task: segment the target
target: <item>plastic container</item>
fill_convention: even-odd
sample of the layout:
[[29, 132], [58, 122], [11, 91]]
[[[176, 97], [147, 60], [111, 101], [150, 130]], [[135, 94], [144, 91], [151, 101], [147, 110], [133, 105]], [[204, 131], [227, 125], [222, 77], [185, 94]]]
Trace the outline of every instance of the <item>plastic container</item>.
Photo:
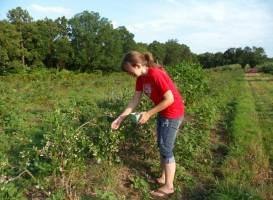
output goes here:
[[137, 124], [138, 123], [141, 116], [141, 115], [142, 114], [135, 112], [130, 114], [131, 118], [132, 121]]

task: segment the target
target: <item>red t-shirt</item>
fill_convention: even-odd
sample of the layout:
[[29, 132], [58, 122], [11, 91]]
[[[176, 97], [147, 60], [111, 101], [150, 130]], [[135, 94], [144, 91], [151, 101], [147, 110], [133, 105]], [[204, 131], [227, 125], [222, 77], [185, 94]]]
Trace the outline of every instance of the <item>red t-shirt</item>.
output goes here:
[[142, 91], [153, 101], [155, 105], [159, 104], [163, 99], [163, 95], [170, 89], [174, 97], [174, 102], [169, 106], [160, 112], [161, 115], [168, 118], [178, 118], [184, 115], [184, 106], [182, 98], [180, 94], [175, 85], [168, 75], [164, 69], [161, 69], [157, 67], [149, 67], [147, 75], [144, 75], [137, 78], [136, 82], [136, 86], [135, 90], [138, 91]]

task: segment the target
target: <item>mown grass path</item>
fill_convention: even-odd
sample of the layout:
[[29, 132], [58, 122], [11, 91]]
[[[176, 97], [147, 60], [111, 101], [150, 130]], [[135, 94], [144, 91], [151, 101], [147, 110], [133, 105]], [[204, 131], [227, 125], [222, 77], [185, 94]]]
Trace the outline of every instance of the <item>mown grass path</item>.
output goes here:
[[[229, 127], [230, 142], [227, 143], [229, 151], [224, 160], [220, 165], [215, 165], [217, 174], [215, 184], [211, 193], [208, 192], [205, 199], [210, 200], [235, 199], [253, 199], [257, 200], [266, 199], [273, 199], [272, 164], [272, 143], [273, 99], [273, 87], [272, 83], [273, 79], [273, 75], [259, 74], [246, 74], [242, 79], [238, 79], [238, 86], [240, 86], [240, 94], [237, 96], [235, 105], [234, 116], [227, 127]], [[217, 151], [213, 154], [216, 162], [220, 159]]]
[[[269, 160], [269, 168], [270, 166], [269, 172], [268, 181], [271, 186], [273, 186], [273, 145], [272, 147], [273, 141], [273, 76], [268, 74], [250, 74], [245, 77], [252, 91], [253, 96], [255, 100], [255, 108], [258, 114], [258, 118], [262, 135], [264, 149]], [[269, 198], [273, 200], [273, 193], [272, 191]], [[271, 187], [271, 192], [273, 189]]]
[[255, 100], [255, 104], [256, 110], [258, 114], [260, 126], [262, 130], [263, 140], [264, 146], [267, 153], [269, 157], [270, 161], [271, 169], [273, 166], [273, 145], [272, 147], [273, 139], [273, 85], [273, 77], [272, 75], [264, 74], [251, 74], [246, 76], [246, 79], [251, 88], [253, 96], [254, 96]]

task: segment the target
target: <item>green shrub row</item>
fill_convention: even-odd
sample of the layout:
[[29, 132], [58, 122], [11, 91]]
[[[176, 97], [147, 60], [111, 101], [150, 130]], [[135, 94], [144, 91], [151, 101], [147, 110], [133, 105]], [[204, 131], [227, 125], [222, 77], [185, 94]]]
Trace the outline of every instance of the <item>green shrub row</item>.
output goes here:
[[261, 72], [273, 74], [273, 62], [266, 62], [268, 63], [264, 63], [257, 66], [259, 72], [260, 71]]

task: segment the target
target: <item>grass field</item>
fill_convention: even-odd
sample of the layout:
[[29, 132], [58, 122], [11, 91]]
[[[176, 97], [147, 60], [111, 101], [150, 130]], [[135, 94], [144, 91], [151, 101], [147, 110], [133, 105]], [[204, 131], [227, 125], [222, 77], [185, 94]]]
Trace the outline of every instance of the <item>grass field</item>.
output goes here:
[[[117, 73], [108, 75], [94, 74], [77, 74], [69, 72], [44, 71], [25, 75], [13, 75], [0, 77], [0, 173], [0, 199], [139, 199], [150, 199], [149, 191], [158, 187], [151, 182], [152, 178], [159, 175], [159, 157], [155, 143], [155, 121], [154, 117], [146, 126], [136, 126], [127, 119], [117, 134], [110, 131], [110, 123], [125, 106], [134, 90], [134, 80], [125, 74]], [[263, 74], [245, 75], [243, 71], [235, 68], [231, 70], [209, 71], [204, 72], [207, 79], [208, 89], [186, 105], [186, 120], [180, 130], [176, 142], [175, 154], [177, 162], [176, 184], [176, 192], [170, 199], [273, 199], [272, 175], [273, 157], [272, 142], [273, 114], [273, 76]], [[196, 88], [197, 82], [181, 81], [178, 76], [176, 79], [179, 89], [189, 95]], [[144, 110], [152, 105], [145, 99], [137, 110]], [[196, 81], [201, 78], [196, 75]]]

